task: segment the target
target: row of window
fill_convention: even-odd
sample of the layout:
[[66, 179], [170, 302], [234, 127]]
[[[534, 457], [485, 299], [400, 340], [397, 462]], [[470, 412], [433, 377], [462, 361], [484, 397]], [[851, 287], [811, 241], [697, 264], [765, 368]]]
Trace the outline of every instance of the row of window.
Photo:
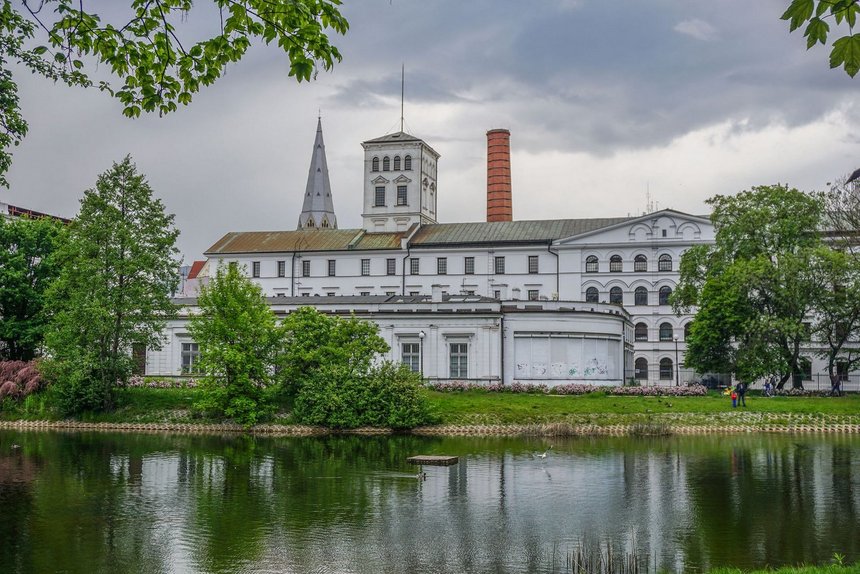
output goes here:
[[[648, 271], [648, 261], [645, 255], [640, 254], [634, 257], [633, 272], [644, 272]], [[658, 271], [672, 271], [673, 262], [671, 255], [663, 254], [658, 257]], [[599, 270], [599, 261], [598, 256], [591, 255], [586, 258], [585, 265], [585, 269], [586, 273], [597, 273]], [[612, 255], [609, 260], [609, 272], [623, 272], [623, 261], [621, 255]]]
[[[410, 154], [403, 157], [403, 170], [408, 171], [412, 171], [412, 158]], [[382, 171], [391, 171], [392, 167], [390, 157], [385, 155], [382, 159]], [[380, 157], [373, 157], [372, 161], [371, 172], [380, 172]], [[393, 171], [401, 171], [401, 157], [398, 155], [393, 157]]]
[[[648, 289], [640, 285], [634, 291], [634, 305], [640, 305], [644, 306], [649, 304], [648, 299]], [[658, 290], [658, 305], [669, 305], [672, 292], [671, 287], [663, 286]], [[609, 302], [616, 304], [623, 304], [623, 291], [621, 287], [616, 286], [609, 289]], [[595, 287], [588, 287], [585, 293], [585, 301], [588, 303], [599, 303], [599, 290]]]
[[[448, 275], [448, 257], [436, 257], [436, 275]], [[468, 275], [475, 275], [475, 257], [464, 257], [463, 274]], [[539, 274], [539, 256], [528, 256], [528, 274]], [[421, 275], [421, 258], [413, 257], [409, 261], [410, 275]], [[505, 274], [505, 256], [495, 256], [494, 261], [494, 270], [496, 274]], [[371, 258], [360, 259], [360, 275], [369, 277]], [[396, 258], [386, 258], [386, 275], [396, 275]], [[311, 261], [306, 259], [301, 261], [301, 277], [311, 277]], [[261, 278], [261, 265], [260, 261], [253, 261], [251, 267], [252, 278]], [[331, 277], [336, 276], [336, 260], [330, 258], [327, 262], [327, 275]], [[277, 277], [286, 277], [286, 261], [277, 261]]]
[[[659, 379], [664, 380], [672, 380], [674, 377], [674, 364], [671, 358], [662, 358], [659, 363]], [[638, 380], [648, 380], [648, 363], [647, 359], [640, 357], [635, 360], [634, 365], [634, 377]]]
[[[386, 188], [382, 186], [375, 187], [374, 203], [374, 207], [384, 207], [387, 205], [386, 194]], [[404, 206], [408, 205], [407, 185], [398, 185], [396, 191], [396, 206]]]
[[[659, 324], [659, 341], [674, 341], [674, 330], [672, 325], [667, 322]], [[649, 336], [647, 324], [639, 322], [634, 327], [634, 341], [649, 341]], [[688, 338], [691, 323], [687, 322], [684, 327], [684, 341]]]
[[[449, 378], [459, 378], [463, 379], [468, 378], [468, 343], [449, 343]], [[420, 343], [413, 342], [401, 343], [401, 362], [407, 366], [414, 372], [423, 372], [423, 366], [421, 363], [421, 354]]]

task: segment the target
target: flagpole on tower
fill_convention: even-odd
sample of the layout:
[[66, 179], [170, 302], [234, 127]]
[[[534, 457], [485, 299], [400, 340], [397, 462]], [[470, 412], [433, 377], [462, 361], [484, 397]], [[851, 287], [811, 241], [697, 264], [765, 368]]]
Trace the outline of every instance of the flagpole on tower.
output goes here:
[[405, 83], [405, 63], [402, 63], [401, 78], [401, 106], [400, 131], [403, 132], [404, 126], [404, 105]]

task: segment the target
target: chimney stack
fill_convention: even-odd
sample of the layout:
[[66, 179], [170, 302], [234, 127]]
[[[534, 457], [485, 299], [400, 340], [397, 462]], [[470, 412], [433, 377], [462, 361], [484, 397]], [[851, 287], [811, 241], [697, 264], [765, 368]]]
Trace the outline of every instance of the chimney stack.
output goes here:
[[510, 151], [510, 131], [506, 129], [492, 129], [487, 132], [487, 222], [506, 221], [512, 221], [512, 197]]

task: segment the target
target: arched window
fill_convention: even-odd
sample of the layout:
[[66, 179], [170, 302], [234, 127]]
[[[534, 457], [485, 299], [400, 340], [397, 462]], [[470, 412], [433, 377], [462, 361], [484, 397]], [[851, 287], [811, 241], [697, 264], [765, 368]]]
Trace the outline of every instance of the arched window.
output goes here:
[[322, 221], [321, 226], [321, 228], [327, 228], [329, 227], [329, 223], [327, 219], [325, 217]]
[[666, 322], [660, 324], [659, 329], [659, 337], [660, 341], [673, 341], [673, 328], [671, 324]]
[[312, 217], [309, 217], [307, 221], [306, 222], [306, 227], [310, 228], [315, 227], [315, 223]]
[[393, 167], [394, 171], [399, 171], [401, 166], [401, 160], [400, 156], [394, 156], [393, 161]]
[[658, 271], [672, 271], [672, 257], [667, 254], [663, 254], [659, 256], [658, 263]]
[[609, 292], [609, 302], [615, 304], [623, 304], [623, 292], [621, 288], [616, 286], [611, 288]]
[[634, 341], [648, 341], [648, 326], [644, 323], [636, 323], [634, 330]]
[[620, 255], [614, 255], [610, 257], [610, 261], [609, 268], [610, 272], [622, 272], [622, 259]]
[[390, 158], [387, 156], [383, 157], [382, 166], [383, 171], [390, 171]]
[[689, 339], [692, 322], [687, 322], [684, 326], [684, 340], [686, 341]]
[[371, 171], [374, 172], [378, 172], [379, 170], [379, 158], [375, 156], [372, 160], [372, 166]]
[[641, 286], [635, 289], [634, 294], [634, 304], [643, 306], [648, 305], [648, 291], [645, 287]]
[[659, 305], [666, 305], [671, 304], [669, 300], [672, 293], [672, 289], [668, 286], [664, 286], [659, 289]]
[[673, 370], [673, 363], [672, 359], [668, 358], [664, 358], [660, 360], [660, 364], [659, 377], [662, 380], [672, 380], [674, 375]]
[[648, 362], [646, 358], [641, 357], [635, 360], [634, 367], [635, 371], [634, 376], [636, 380], [648, 380]]
[[585, 296], [585, 301], [588, 303], [599, 303], [599, 293], [597, 287], [590, 287], [586, 289]]
[[413, 170], [412, 169], [412, 160], [411, 155], [406, 155], [404, 158], [404, 170], [409, 171]]
[[634, 257], [634, 272], [643, 272], [647, 271], [647, 257], [641, 254]]
[[593, 255], [586, 257], [586, 266], [585, 273], [594, 273], [598, 272], [598, 258]]

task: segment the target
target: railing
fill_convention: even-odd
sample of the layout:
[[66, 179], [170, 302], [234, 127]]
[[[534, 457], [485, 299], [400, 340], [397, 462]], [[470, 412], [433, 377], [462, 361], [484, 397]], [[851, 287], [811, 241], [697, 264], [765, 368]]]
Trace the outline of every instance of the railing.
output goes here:
[[[702, 375], [691, 369], [680, 369], [676, 375], [675, 371], [667, 369], [661, 372], [658, 367], [650, 366], [646, 374], [633, 370], [626, 372], [625, 381], [629, 383], [633, 379], [636, 384], [654, 386], [674, 386], [678, 383], [682, 386], [694, 383], [701, 383], [711, 387], [725, 387], [737, 382], [728, 374], [714, 374]], [[825, 372], [801, 376], [802, 387], [807, 390], [827, 391], [831, 389], [830, 376]], [[843, 375], [841, 387], [842, 392], [860, 392], [860, 373], [853, 373], [849, 375]], [[755, 390], [762, 390], [765, 381], [762, 379], [751, 384], [750, 387]], [[792, 380], [785, 382], [784, 389], [792, 389]]]

